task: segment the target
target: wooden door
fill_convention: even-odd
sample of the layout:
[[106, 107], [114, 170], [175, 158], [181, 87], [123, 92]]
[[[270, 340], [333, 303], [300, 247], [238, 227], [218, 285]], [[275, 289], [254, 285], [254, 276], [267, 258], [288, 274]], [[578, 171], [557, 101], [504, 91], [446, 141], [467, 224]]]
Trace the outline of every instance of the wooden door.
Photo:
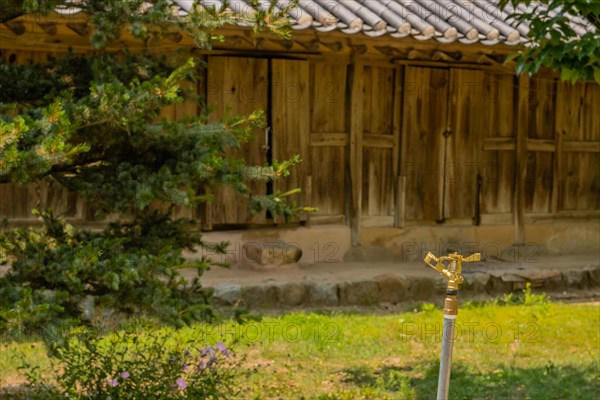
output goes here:
[[[228, 113], [232, 115], [247, 115], [258, 109], [268, 110], [268, 60], [256, 58], [210, 56], [208, 60], [207, 99], [209, 107], [215, 107], [211, 119], [216, 120]], [[264, 212], [253, 216], [250, 213], [248, 200], [238, 194], [231, 188], [224, 187], [215, 190], [215, 199], [212, 203], [211, 208], [212, 225], [233, 224], [264, 223], [266, 219]], [[246, 165], [264, 166], [267, 161], [267, 144], [265, 132], [261, 130], [255, 130], [253, 139], [248, 143], [244, 144], [240, 150], [230, 152], [232, 156], [244, 158]], [[264, 181], [247, 181], [251, 193], [260, 195], [266, 193], [266, 186]]]
[[[311, 164], [309, 147], [310, 133], [309, 104], [309, 64], [307, 60], [273, 59], [271, 63], [271, 136], [272, 160], [281, 162], [299, 154], [302, 163], [291, 168], [289, 176], [275, 181], [273, 187], [275, 192], [284, 192], [298, 188], [305, 190], [305, 179], [310, 173], [309, 169]], [[299, 206], [310, 205], [310, 199], [306, 199], [305, 194], [300, 194], [286, 199]]]
[[445, 159], [443, 163], [444, 192], [442, 197], [444, 202], [443, 219], [450, 219], [456, 222], [463, 222], [470, 223], [476, 214], [480, 214], [479, 207], [479, 194], [483, 180], [483, 168], [480, 162], [480, 151], [483, 138], [488, 128], [486, 111], [491, 105], [486, 96], [483, 71], [477, 70], [451, 69], [450, 74], [450, 79], [448, 115], [450, 129], [445, 136]]
[[399, 129], [399, 118], [401, 106], [401, 69], [397, 67], [387, 67], [364, 65], [362, 73], [363, 98], [362, 167], [362, 216], [364, 225], [390, 225], [393, 221], [394, 209], [396, 204], [394, 187], [398, 173]]
[[406, 187], [404, 216], [407, 221], [438, 221], [443, 219], [443, 183], [444, 133], [448, 130], [447, 109], [447, 103], [449, 84], [449, 73], [447, 69], [412, 67], [405, 68], [401, 173], [406, 179]]

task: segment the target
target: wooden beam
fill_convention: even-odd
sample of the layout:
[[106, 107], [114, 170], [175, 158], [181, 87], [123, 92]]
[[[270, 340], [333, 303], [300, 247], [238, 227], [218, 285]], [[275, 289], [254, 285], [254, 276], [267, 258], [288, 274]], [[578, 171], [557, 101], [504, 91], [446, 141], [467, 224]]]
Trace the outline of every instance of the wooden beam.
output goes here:
[[19, 36], [25, 33], [26, 29], [24, 23], [20, 21], [15, 21], [11, 22], [7, 22], [3, 24], [14, 34]]
[[310, 52], [318, 52], [320, 44], [319, 41], [315, 40], [305, 41], [301, 41], [297, 40], [296, 42], [306, 49]]
[[41, 22], [37, 24], [45, 33], [51, 36], [52, 36], [56, 35], [58, 30], [57, 27], [56, 23], [41, 23]]
[[86, 23], [67, 23], [66, 25], [67, 27], [78, 35], [82, 37], [86, 37], [88, 36], [90, 32], [90, 28], [88, 24]]
[[458, 52], [446, 52], [438, 50], [434, 51], [431, 57], [433, 60], [438, 61], [454, 62], [460, 60], [462, 57], [462, 53]]
[[165, 38], [170, 41], [174, 43], [179, 43], [183, 39], [183, 35], [181, 33], [177, 32], [169, 32], [169, 33], [165, 35]]
[[351, 53], [351, 62], [348, 68], [347, 80], [348, 78], [347, 89], [349, 92], [346, 97], [348, 102], [347, 111], [348, 124], [350, 135], [350, 141], [348, 149], [349, 153], [350, 191], [351, 197], [350, 206], [350, 220], [352, 243], [354, 246], [360, 244], [360, 231], [362, 203], [362, 159], [363, 147], [362, 143], [363, 125], [363, 90], [364, 86], [363, 79], [363, 63], [357, 55], [356, 49]]
[[278, 45], [284, 49], [287, 50], [289, 50], [293, 48], [293, 41], [289, 40], [282, 40], [276, 39], [271, 39], [270, 41]]
[[334, 42], [321, 42], [321, 44], [330, 50], [337, 53], [338, 52], [342, 51], [344, 47], [344, 45], [341, 41], [338, 41]]
[[420, 59], [428, 59], [427, 55], [423, 52], [415, 49], [412, 49], [408, 51], [407, 57], [409, 60]]
[[519, 244], [525, 244], [525, 238], [524, 226], [525, 216], [524, 217], [526, 201], [525, 196], [526, 177], [527, 167], [527, 146], [529, 119], [529, 97], [530, 79], [527, 74], [522, 74], [517, 79], [518, 84], [516, 90], [516, 94], [517, 98], [515, 102], [516, 108], [515, 112], [516, 152], [516, 161], [515, 184], [513, 207], [515, 234], [515, 242]]

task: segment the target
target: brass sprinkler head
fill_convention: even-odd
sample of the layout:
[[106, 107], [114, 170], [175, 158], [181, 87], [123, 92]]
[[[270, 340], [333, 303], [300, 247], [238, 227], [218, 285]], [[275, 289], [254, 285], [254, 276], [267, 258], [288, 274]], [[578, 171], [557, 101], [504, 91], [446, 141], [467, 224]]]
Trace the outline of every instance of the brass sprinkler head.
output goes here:
[[[430, 251], [424, 259], [425, 263], [437, 271], [448, 280], [447, 291], [454, 293], [455, 291], [457, 294], [459, 285], [463, 283], [464, 279], [461, 274], [462, 272], [462, 262], [475, 262], [480, 261], [480, 253], [475, 253], [468, 257], [464, 257], [456, 253], [452, 253], [447, 256], [436, 258]], [[448, 265], [444, 264], [444, 261], [448, 261]]]

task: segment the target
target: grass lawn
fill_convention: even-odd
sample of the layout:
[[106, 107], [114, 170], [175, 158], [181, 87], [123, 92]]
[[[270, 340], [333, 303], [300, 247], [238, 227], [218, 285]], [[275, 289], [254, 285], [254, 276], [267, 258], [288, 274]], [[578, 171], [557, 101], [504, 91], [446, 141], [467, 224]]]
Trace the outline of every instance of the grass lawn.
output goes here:
[[[441, 338], [442, 314], [440, 309], [430, 304], [419, 305], [414, 311], [382, 315], [376, 312], [344, 313], [294, 313], [277, 316], [264, 316], [259, 321], [238, 325], [233, 322], [210, 326], [202, 324], [176, 331], [178, 340], [195, 339], [210, 343], [224, 339], [226, 343], [237, 342], [233, 345], [239, 356], [243, 357], [246, 370], [240, 378], [240, 399], [435, 399]], [[541, 302], [529, 305], [463, 304], [459, 311], [450, 390], [450, 399], [600, 399], [600, 306], [596, 304], [569, 304]], [[0, 369], [3, 384], [19, 381], [18, 363], [13, 356], [20, 351], [30, 360], [44, 367], [47, 363], [43, 346], [32, 341], [1, 343]]]

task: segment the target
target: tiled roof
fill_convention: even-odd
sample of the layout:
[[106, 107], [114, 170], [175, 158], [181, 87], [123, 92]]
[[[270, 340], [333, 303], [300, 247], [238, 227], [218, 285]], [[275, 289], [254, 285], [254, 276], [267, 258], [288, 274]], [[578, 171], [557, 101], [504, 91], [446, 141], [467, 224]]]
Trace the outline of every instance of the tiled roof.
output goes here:
[[[290, 10], [288, 14], [294, 30], [306, 30], [313, 29], [320, 32], [339, 31], [348, 34], [363, 34], [373, 37], [385, 35], [396, 38], [411, 37], [421, 40], [436, 40], [440, 42], [481, 43], [488, 45], [500, 43], [515, 45], [526, 41], [529, 28], [527, 23], [518, 24], [509, 17], [515, 10], [509, 5], [501, 10], [497, 0], [326, 0], [298, 0], [298, 6]], [[185, 16], [194, 5], [194, 0], [171, 0], [176, 15]], [[571, 16], [570, 23], [575, 32], [580, 35], [594, 29], [590, 23], [580, 18]], [[253, 6], [243, 0], [227, 0], [227, 5], [235, 13], [253, 12]], [[201, 0], [200, 4], [206, 8], [213, 7], [220, 8], [224, 6], [225, 0]], [[75, 5], [79, 1], [75, 0], [73, 7], [65, 7], [55, 10], [62, 14], [75, 14], [82, 11]], [[267, 10], [270, 4], [269, 0], [257, 0], [260, 8]], [[279, 9], [285, 8], [291, 0], [278, 0]], [[524, 11], [528, 8], [519, 6], [520, 11]], [[536, 2], [532, 2], [531, 7], [536, 6]]]

